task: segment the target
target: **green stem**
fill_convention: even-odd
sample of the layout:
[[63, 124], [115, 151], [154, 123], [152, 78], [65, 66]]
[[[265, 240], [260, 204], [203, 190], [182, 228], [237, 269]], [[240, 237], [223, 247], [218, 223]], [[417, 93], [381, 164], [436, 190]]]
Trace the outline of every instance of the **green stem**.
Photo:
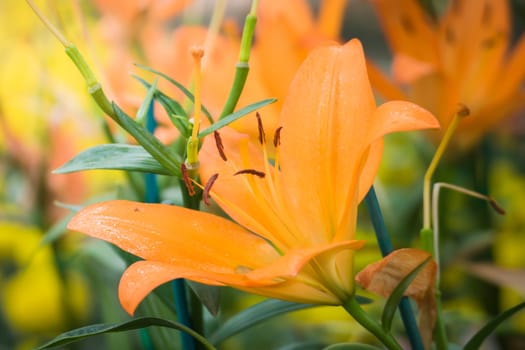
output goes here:
[[236, 70], [231, 90], [227, 100], [219, 117], [219, 120], [230, 114], [234, 111], [246, 81], [249, 71], [249, 60], [254, 33], [257, 20], [256, 13], [256, 9], [258, 1], [254, 0], [252, 3], [252, 7], [251, 11], [246, 18], [241, 41], [241, 46], [239, 56], [239, 61], [236, 65]]
[[351, 297], [346, 303], [342, 305], [349, 314], [360, 324], [371, 333], [379, 340], [390, 350], [402, 350], [402, 347], [400, 345], [390, 333], [385, 331], [381, 326], [381, 325], [371, 318], [361, 307], [355, 298]]
[[436, 322], [434, 330], [434, 339], [436, 346], [436, 350], [448, 350], [448, 340], [446, 332], [445, 325], [443, 319], [442, 311], [441, 296], [441, 291], [437, 287], [435, 293], [436, 301], [436, 305], [437, 313]]

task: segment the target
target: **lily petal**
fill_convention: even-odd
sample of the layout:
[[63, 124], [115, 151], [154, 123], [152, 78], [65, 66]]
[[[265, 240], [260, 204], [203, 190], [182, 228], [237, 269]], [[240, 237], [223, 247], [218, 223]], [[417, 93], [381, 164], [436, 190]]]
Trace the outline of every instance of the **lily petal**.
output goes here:
[[[235, 288], [270, 297], [282, 297], [286, 295], [286, 300], [305, 301], [316, 303], [324, 303], [328, 301], [334, 304], [342, 302], [336, 295], [325, 288], [313, 278], [308, 278], [308, 274], [296, 279], [295, 277], [302, 274], [303, 267], [314, 258], [322, 254], [331, 255], [343, 250], [358, 249], [363, 246], [364, 241], [348, 241], [301, 250], [291, 251], [268, 265], [260, 268], [251, 269], [249, 266], [239, 265], [234, 268], [230, 266], [219, 266], [200, 256], [195, 256], [190, 259], [180, 257], [175, 253], [170, 263], [148, 260], [134, 263], [126, 270], [121, 279], [119, 287], [119, 298], [123, 307], [128, 313], [133, 314], [138, 305], [149, 293], [162, 284], [177, 278], [184, 278], [201, 283], [220, 286], [227, 285]], [[220, 254], [221, 247], [217, 246], [217, 254]], [[302, 290], [302, 294], [295, 294], [298, 290]], [[281, 283], [286, 285], [280, 287]]]
[[311, 232], [320, 239], [328, 240], [333, 237], [340, 224], [347, 215], [348, 202], [356, 195], [362, 156], [370, 143], [367, 137], [375, 104], [367, 75], [363, 51], [359, 41], [352, 40], [343, 46], [333, 46], [318, 48], [310, 54], [298, 71], [291, 85], [281, 113], [281, 123], [282, 127], [280, 155], [283, 186], [295, 222], [300, 223], [302, 232]]
[[382, 137], [389, 133], [400, 131], [407, 131], [439, 127], [439, 123], [435, 117], [428, 111], [412, 103], [403, 101], [390, 101], [378, 107], [374, 114], [373, 119], [378, 122], [373, 124], [374, 128], [370, 130], [370, 140], [376, 140], [371, 146], [367, 156], [367, 160], [365, 165], [362, 170], [361, 180], [359, 184], [359, 201], [361, 201], [366, 195], [373, 183], [374, 179], [379, 167], [383, 150], [383, 142]]
[[[264, 265], [274, 260], [279, 256], [271, 246], [262, 239], [252, 234], [233, 222], [208, 213], [190, 210], [182, 207], [159, 204], [148, 204], [118, 200], [99, 203], [87, 207], [75, 215], [68, 225], [69, 229], [79, 231], [93, 237], [105, 240], [141, 258], [169, 263], [176, 259], [180, 260], [184, 258], [191, 260], [198, 256], [204, 261], [216, 266], [228, 266], [233, 269], [240, 265], [253, 267], [254, 262]], [[218, 253], [217, 247], [221, 248]]]

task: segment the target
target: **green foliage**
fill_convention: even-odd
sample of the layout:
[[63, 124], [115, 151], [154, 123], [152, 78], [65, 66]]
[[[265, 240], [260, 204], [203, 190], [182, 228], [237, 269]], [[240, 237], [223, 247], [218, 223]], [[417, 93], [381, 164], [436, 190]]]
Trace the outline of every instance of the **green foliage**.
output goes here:
[[140, 146], [121, 144], [105, 144], [89, 148], [78, 154], [73, 158], [57, 169], [52, 172], [56, 174], [63, 174], [87, 170], [102, 169], [132, 171], [145, 172], [166, 175], [170, 175], [170, 172], [165, 168], [147, 152]]
[[36, 350], [41, 350], [68, 344], [90, 337], [106, 333], [125, 332], [127, 331], [141, 329], [152, 326], [157, 326], [175, 329], [188, 333], [201, 343], [206, 349], [215, 349], [207, 340], [189, 328], [179, 323], [159, 318], [151, 317], [141, 317], [114, 324], [99, 324], [91, 325], [63, 333], [47, 343], [37, 348]]
[[391, 330], [392, 323], [394, 315], [401, 300], [405, 291], [416, 277], [419, 272], [423, 269], [426, 264], [430, 261], [431, 257], [430, 256], [420, 264], [408, 274], [400, 282], [396, 287], [388, 299], [384, 307], [381, 319], [383, 328], [388, 332]]
[[334, 344], [324, 348], [323, 350], [379, 350], [380, 348], [370, 345], [366, 344], [354, 343], [340, 343], [338, 344]]
[[507, 310], [500, 314], [494, 319], [489, 322], [472, 337], [465, 345], [463, 349], [466, 350], [475, 350], [480, 348], [484, 340], [491, 334], [492, 334], [497, 327], [506, 320], [518, 312], [525, 308], [525, 302], [523, 302]]
[[214, 132], [227, 125], [242, 117], [263, 107], [277, 101], [277, 99], [273, 98], [269, 98], [246, 106], [239, 110], [233, 113], [226, 116], [218, 121], [207, 128], [199, 132], [198, 136], [203, 137]]

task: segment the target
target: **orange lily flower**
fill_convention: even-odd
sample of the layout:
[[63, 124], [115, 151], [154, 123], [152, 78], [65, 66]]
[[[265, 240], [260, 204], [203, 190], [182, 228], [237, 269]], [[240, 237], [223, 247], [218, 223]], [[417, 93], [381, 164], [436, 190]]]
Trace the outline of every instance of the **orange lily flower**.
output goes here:
[[224, 144], [207, 137], [201, 151], [201, 177], [205, 185], [205, 199], [208, 193], [236, 223], [218, 216], [175, 206], [118, 201], [111, 201], [89, 206], [74, 216], [68, 228], [114, 243], [121, 248], [144, 259], [131, 265], [125, 272], [120, 282], [119, 296], [125, 311], [132, 313], [143, 298], [159, 285], [176, 278], [184, 278], [212, 285], [225, 285], [265, 296], [300, 302], [341, 305], [354, 294], [353, 253], [365, 243], [355, 238], [357, 206], [372, 184], [380, 161], [384, 134], [389, 132], [437, 127], [437, 122], [429, 112], [409, 102], [393, 101], [376, 107], [367, 74], [362, 46], [358, 40], [352, 40], [343, 46], [329, 46], [315, 49], [301, 66], [291, 85], [282, 110], [280, 121], [281, 127], [275, 136], [276, 153], [273, 167], [266, 157], [265, 137], [261, 125], [259, 143], [232, 129], [223, 128]]
[[521, 85], [525, 77], [525, 36], [521, 36], [513, 51], [509, 49], [511, 38], [509, 4], [506, 0], [452, 0], [447, 10], [437, 22], [432, 21], [416, 0], [405, 0], [394, 2], [387, 0], [374, 0], [375, 7], [394, 55], [392, 70], [394, 83], [388, 81], [376, 68], [372, 66], [371, 82], [386, 99], [397, 98], [405, 98], [426, 107], [437, 116], [444, 130], [449, 125], [459, 102], [469, 107], [472, 114], [461, 123], [454, 141], [460, 149], [467, 149], [475, 144], [481, 137], [499, 124], [502, 120], [525, 105], [525, 100]]

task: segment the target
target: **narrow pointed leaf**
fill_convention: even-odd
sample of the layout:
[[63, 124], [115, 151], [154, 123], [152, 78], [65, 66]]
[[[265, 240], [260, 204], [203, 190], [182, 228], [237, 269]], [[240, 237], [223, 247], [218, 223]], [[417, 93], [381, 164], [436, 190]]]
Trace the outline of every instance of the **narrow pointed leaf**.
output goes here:
[[324, 348], [323, 350], [379, 350], [382, 349], [371, 345], [358, 343], [340, 343], [338, 344], [334, 344]]
[[179, 177], [181, 176], [180, 165], [181, 161], [179, 156], [159, 141], [156, 137], [149, 133], [147, 129], [133, 120], [114, 103], [112, 104], [113, 108], [119, 124], [120, 125], [138, 141], [137, 142], [171, 174]]
[[136, 116], [136, 120], [137, 122], [142, 124], [144, 122], [151, 105], [151, 103], [154, 97], [155, 93], [157, 89], [158, 79], [155, 79], [153, 83], [148, 87], [148, 89], [147, 93], [138, 110], [137, 111]]
[[165, 168], [147, 152], [140, 146], [121, 144], [105, 144], [92, 147], [85, 150], [78, 154], [73, 158], [57, 169], [52, 172], [56, 174], [63, 174], [87, 170], [102, 169], [134, 171], [153, 173], [157, 174], [170, 175], [170, 172]]
[[246, 106], [239, 110], [221, 119], [207, 128], [199, 132], [199, 137], [203, 137], [214, 132], [227, 125], [244, 116], [265, 106], [273, 103], [278, 100], [274, 98], [269, 98]]
[[36, 349], [41, 350], [72, 343], [92, 336], [109, 333], [123, 332], [127, 331], [140, 329], [152, 326], [166, 327], [182, 331], [191, 335], [203, 345], [207, 349], [216, 349], [205, 338], [187, 327], [179, 323], [159, 318], [149, 317], [144, 317], [140, 318], [136, 318], [119, 323], [113, 324], [97, 324], [79, 328], [74, 330], [63, 333], [47, 343]]
[[[182, 84], [178, 82], [172, 78], [161, 72], [149, 67], [142, 65], [138, 64], [134, 64], [138, 67], [147, 71], [155, 74], [165, 79], [172, 84], [188, 97], [191, 101], [193, 104], [194, 102], [194, 97], [192, 93]], [[209, 123], [213, 123], [213, 119], [209, 111], [203, 106], [202, 105], [202, 110], [208, 119]]]
[[222, 324], [223, 325], [209, 337], [210, 342], [216, 345], [220, 343], [226, 339], [270, 318], [293, 311], [305, 309], [317, 306], [318, 305], [302, 304], [274, 299], [269, 299], [248, 308], [240, 312]]
[[186, 282], [191, 288], [201, 302], [206, 308], [212, 316], [217, 316], [219, 311], [220, 293], [220, 287], [207, 285], [187, 280]]
[[39, 243], [39, 247], [42, 247], [46, 245], [50, 244], [54, 242], [63, 236], [67, 231], [67, 224], [73, 216], [75, 212], [70, 212], [69, 214], [49, 228], [44, 235]]
[[[160, 91], [157, 91], [155, 96], [156, 100], [160, 103], [166, 111], [171, 123], [175, 126], [182, 136], [189, 138], [191, 134], [191, 128], [189, 128], [188, 123], [189, 123], [187, 118], [186, 113], [178, 103]], [[175, 116], [181, 116], [185, 119], [178, 118]]]
[[492, 334], [497, 327], [506, 320], [518, 312], [525, 308], [525, 302], [523, 302], [505, 311], [500, 314], [494, 319], [489, 322], [472, 337], [463, 348], [465, 350], [476, 350], [480, 348], [484, 340], [491, 334]]
[[[265, 321], [273, 317], [290, 312], [318, 306], [318, 305], [296, 303], [274, 299], [269, 299], [248, 308], [240, 312], [222, 324], [222, 326], [213, 333], [209, 338], [210, 342], [214, 344], [218, 344], [230, 337], [261, 322]], [[367, 297], [356, 296], [356, 300], [361, 304], [366, 304], [371, 302], [371, 299], [365, 298]]]
[[386, 303], [382, 315], [382, 326], [386, 331], [390, 331], [392, 323], [393, 318], [405, 291], [416, 277], [417, 275], [431, 259], [430, 255], [427, 259], [426, 259], [408, 274], [400, 282], [393, 291]]
[[[157, 101], [162, 105], [166, 112], [172, 123], [184, 137], [188, 138], [191, 134], [191, 128], [186, 124], [182, 120], [175, 117], [177, 115], [182, 116], [187, 118], [187, 114], [183, 107], [176, 101], [171, 98], [166, 94], [160, 90], [156, 90], [154, 96]], [[133, 75], [133, 77], [147, 88], [150, 89], [152, 85], [145, 80], [140, 77]]]

